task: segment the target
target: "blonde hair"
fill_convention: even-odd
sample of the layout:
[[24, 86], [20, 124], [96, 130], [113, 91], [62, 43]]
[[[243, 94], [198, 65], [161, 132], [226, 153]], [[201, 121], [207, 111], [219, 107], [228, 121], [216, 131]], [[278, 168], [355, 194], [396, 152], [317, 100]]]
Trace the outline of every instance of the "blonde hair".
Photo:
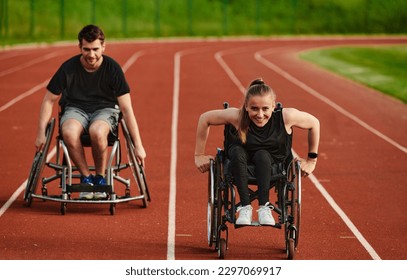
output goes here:
[[244, 103], [241, 108], [239, 114], [239, 127], [238, 131], [239, 137], [242, 143], [246, 143], [247, 134], [251, 120], [250, 120], [247, 110], [246, 112], [246, 107], [251, 97], [256, 96], [262, 95], [271, 94], [274, 100], [276, 97], [274, 91], [264, 82], [262, 78], [257, 78], [251, 82], [247, 89], [245, 93]]

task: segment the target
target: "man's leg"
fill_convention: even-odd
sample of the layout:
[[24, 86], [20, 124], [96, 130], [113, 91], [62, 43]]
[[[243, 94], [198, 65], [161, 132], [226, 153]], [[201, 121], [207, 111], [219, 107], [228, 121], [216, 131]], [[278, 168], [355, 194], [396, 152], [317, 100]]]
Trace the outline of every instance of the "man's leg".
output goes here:
[[94, 159], [96, 174], [104, 176], [106, 167], [108, 152], [108, 136], [110, 131], [110, 127], [106, 121], [100, 120], [96, 120], [89, 126], [89, 133], [91, 142], [93, 159]]
[[83, 126], [78, 120], [74, 119], [67, 119], [62, 123], [61, 131], [64, 142], [67, 147], [70, 156], [73, 162], [78, 169], [81, 175], [88, 177], [90, 173], [84, 152], [82, 144], [80, 140], [80, 137], [84, 130]]

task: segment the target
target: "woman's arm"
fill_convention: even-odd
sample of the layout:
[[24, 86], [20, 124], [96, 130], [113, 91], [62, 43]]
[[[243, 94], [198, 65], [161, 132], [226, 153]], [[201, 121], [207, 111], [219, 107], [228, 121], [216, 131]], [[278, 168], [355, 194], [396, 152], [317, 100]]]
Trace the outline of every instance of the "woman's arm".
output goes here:
[[239, 109], [235, 108], [227, 108], [229, 109], [207, 111], [200, 116], [198, 122], [196, 135], [195, 154], [195, 163], [197, 167], [201, 172], [205, 172], [209, 170], [210, 159], [213, 159], [213, 156], [205, 155], [205, 149], [209, 133], [210, 126], [222, 125], [231, 124], [237, 127], [238, 125], [239, 113]]
[[[320, 137], [320, 124], [318, 119], [314, 116], [308, 113], [300, 111], [296, 109], [292, 108], [283, 109], [283, 115], [286, 128], [287, 132], [291, 133], [293, 127], [297, 127], [303, 129], [308, 129], [308, 153], [314, 154], [318, 154], [318, 150]], [[299, 158], [301, 165], [301, 169], [304, 176], [311, 174], [314, 170], [318, 159], [307, 156], [307, 159]]]

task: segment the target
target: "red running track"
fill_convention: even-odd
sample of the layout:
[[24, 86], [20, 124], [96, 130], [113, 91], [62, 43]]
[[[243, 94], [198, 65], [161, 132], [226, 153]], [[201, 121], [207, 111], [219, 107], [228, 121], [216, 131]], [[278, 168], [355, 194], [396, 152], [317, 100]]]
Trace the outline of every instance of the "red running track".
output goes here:
[[[118, 204], [115, 216], [110, 216], [107, 205], [68, 205], [67, 216], [60, 215], [58, 203], [34, 201], [30, 208], [23, 207], [22, 191], [32, 162], [39, 109], [45, 90], [46, 82], [64, 60], [78, 52], [75, 43], [42, 47], [14, 48], [0, 52], [0, 119], [2, 130], [0, 149], [2, 160], [0, 164], [0, 258], [5, 260], [46, 259], [114, 259], [153, 260], [170, 259], [185, 260], [216, 259], [217, 255], [207, 244], [206, 220], [207, 202], [207, 174], [200, 174], [194, 166], [193, 157], [196, 123], [200, 114], [207, 110], [221, 107], [225, 100], [233, 106], [241, 106], [242, 90], [252, 79], [260, 76], [274, 88], [280, 101], [286, 107], [294, 107], [312, 113], [320, 119], [322, 130], [319, 162], [313, 177], [303, 180], [301, 238], [296, 258], [306, 260], [332, 260], [407, 259], [407, 217], [407, 181], [405, 170], [407, 138], [407, 106], [398, 101], [356, 83], [327, 72], [297, 58], [298, 52], [315, 48], [345, 45], [372, 45], [407, 44], [407, 37], [322, 38], [139, 41], [125, 42], [108, 42], [106, 54], [115, 58], [124, 68], [131, 87], [134, 107], [147, 153], [146, 170], [152, 201], [146, 210], [137, 202]], [[285, 259], [283, 234], [281, 230], [270, 228], [244, 228], [236, 230], [229, 226], [229, 242], [228, 259]], [[217, 147], [222, 147], [222, 128], [212, 128], [206, 152], [214, 154]], [[302, 156], [307, 154], [306, 133], [298, 130], [294, 132], [294, 150]]]

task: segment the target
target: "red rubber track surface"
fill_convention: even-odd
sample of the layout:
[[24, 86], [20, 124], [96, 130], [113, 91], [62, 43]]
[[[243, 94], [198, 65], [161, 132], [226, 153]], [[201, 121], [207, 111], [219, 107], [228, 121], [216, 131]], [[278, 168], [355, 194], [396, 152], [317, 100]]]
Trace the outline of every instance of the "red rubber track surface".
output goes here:
[[[405, 104], [298, 59], [298, 52], [315, 48], [345, 45], [370, 45], [407, 44], [406, 37], [338, 38], [308, 38], [247, 40], [167, 41], [108, 43], [106, 54], [112, 56], [123, 66], [133, 55], [138, 54], [137, 58], [125, 72], [132, 91], [133, 105], [147, 152], [146, 171], [152, 201], [147, 208], [142, 208], [139, 201], [116, 205], [116, 215], [110, 216], [107, 205], [68, 204], [66, 216], [60, 214], [59, 203], [34, 200], [30, 208], [23, 206], [23, 192], [17, 190], [26, 180], [32, 163], [39, 110], [45, 91], [44, 81], [50, 78], [62, 62], [78, 52], [76, 44], [44, 47], [16, 48], [0, 52], [0, 117], [1, 127], [0, 152], [2, 159], [0, 163], [0, 259], [114, 259], [157, 260], [170, 258], [181, 259], [217, 259], [217, 253], [207, 245], [207, 174], [198, 173], [193, 160], [196, 126], [199, 115], [206, 110], [221, 108], [225, 100], [233, 106], [240, 106], [243, 94], [237, 85], [247, 86], [252, 79], [260, 76], [276, 90], [278, 100], [286, 107], [294, 107], [314, 114], [321, 122], [320, 155], [314, 177], [333, 199], [374, 252], [369, 252], [310, 179], [303, 179], [301, 235], [296, 259], [313, 260], [372, 259], [376, 255], [382, 259], [407, 259], [407, 180], [405, 170], [407, 138], [407, 108]], [[229, 224], [229, 248], [226, 259], [286, 259], [283, 230], [271, 228], [247, 228], [235, 229]], [[206, 151], [214, 155], [217, 147], [222, 147], [222, 127], [212, 129]], [[307, 152], [306, 132], [297, 129], [294, 133], [294, 150], [304, 157]], [[9, 102], [22, 94], [27, 95], [11, 106]], [[179, 105], [177, 115], [173, 115], [174, 102]], [[176, 138], [176, 155], [170, 144]], [[175, 199], [170, 206], [170, 188]], [[171, 172], [171, 158], [176, 159], [174, 168]], [[174, 119], [178, 120], [174, 139]], [[17, 191], [18, 197], [14, 202], [11, 197]], [[173, 228], [175, 232], [172, 238], [168, 228]], [[174, 100], [174, 92], [180, 93], [178, 99]], [[175, 211], [175, 216], [171, 216], [171, 205]], [[171, 189], [171, 178], [175, 183]]]

